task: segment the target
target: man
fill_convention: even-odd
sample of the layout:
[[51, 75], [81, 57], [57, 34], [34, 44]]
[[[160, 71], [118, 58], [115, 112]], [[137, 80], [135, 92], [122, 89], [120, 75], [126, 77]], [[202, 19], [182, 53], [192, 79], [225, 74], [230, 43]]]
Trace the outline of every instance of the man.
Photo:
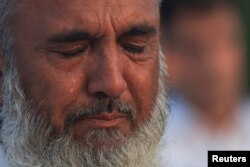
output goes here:
[[114, 167], [150, 167], [159, 165], [156, 156], [159, 141], [164, 130], [165, 110], [164, 64], [160, 58], [159, 45], [159, 0], [76, 0], [72, 1], [52, 0], [25, 0], [21, 1], [13, 0], [0, 0], [1, 61], [2, 99], [2, 123], [1, 134], [3, 154], [8, 158], [8, 163], [14, 167]]
[[168, 137], [168, 141], [171, 146], [169, 150], [172, 161], [172, 167], [181, 166], [203, 167], [207, 166], [207, 150], [234, 150], [249, 149], [249, 125], [246, 125], [248, 121], [243, 117], [248, 117], [242, 108], [242, 91], [245, 63], [245, 49], [243, 29], [239, 9], [240, 1], [236, 0], [168, 0], [162, 9], [162, 24], [164, 50], [167, 56], [167, 60], [171, 81], [174, 86], [175, 92], [170, 103], [171, 112], [169, 122]]

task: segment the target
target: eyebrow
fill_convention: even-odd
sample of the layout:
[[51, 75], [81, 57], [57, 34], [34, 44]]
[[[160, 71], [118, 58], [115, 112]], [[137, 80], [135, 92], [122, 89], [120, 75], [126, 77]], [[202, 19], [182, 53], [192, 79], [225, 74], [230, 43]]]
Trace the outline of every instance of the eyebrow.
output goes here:
[[76, 30], [73, 31], [64, 33], [62, 33], [56, 34], [50, 37], [48, 41], [51, 43], [68, 43], [82, 41], [87, 40], [92, 38], [90, 34], [84, 31]]
[[146, 24], [137, 24], [139, 25], [135, 25], [129, 28], [123, 33], [122, 32], [121, 36], [143, 36], [152, 35], [156, 33], [157, 31], [156, 27], [154, 26], [153, 26]]

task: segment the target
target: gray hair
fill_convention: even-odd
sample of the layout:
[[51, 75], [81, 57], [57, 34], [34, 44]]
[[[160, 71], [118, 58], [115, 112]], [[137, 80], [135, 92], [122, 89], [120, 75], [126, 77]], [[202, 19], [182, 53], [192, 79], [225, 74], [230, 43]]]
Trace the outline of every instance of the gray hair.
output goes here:
[[8, 69], [10, 64], [13, 62], [13, 58], [12, 55], [9, 55], [5, 53], [10, 53], [13, 43], [12, 37], [10, 34], [10, 30], [9, 28], [12, 21], [13, 15], [14, 17], [13, 9], [17, 1], [15, 0], [0, 0], [0, 48], [4, 50], [3, 51], [5, 58], [5, 65], [3, 71], [5, 74], [5, 71], [9, 71], [11, 69]]
[[[92, 150], [82, 150], [78, 145], [72, 144], [71, 140], [67, 138], [61, 138], [55, 141], [45, 148], [48, 144], [45, 139], [49, 139], [50, 129], [43, 128], [43, 122], [39, 124], [35, 118], [30, 115], [23, 114], [29, 109], [24, 93], [20, 87], [19, 76], [14, 59], [14, 53], [12, 49], [12, 39], [10, 35], [9, 28], [14, 15], [13, 11], [16, 5], [17, 0], [0, 0], [0, 41], [5, 53], [7, 64], [4, 70], [4, 78], [3, 89], [4, 95], [3, 110], [1, 114], [3, 119], [3, 123], [0, 136], [6, 154], [9, 159], [12, 160], [12, 166], [24, 167], [39, 166], [52, 166], [56, 167], [75, 166], [82, 166], [83, 162], [88, 166], [99, 166], [96, 163], [102, 162], [102, 166], [109, 167], [113, 166], [122, 167], [126, 164], [130, 167], [139, 166], [147, 167], [158, 166], [158, 162], [157, 157], [155, 157], [158, 146], [157, 145], [164, 131], [165, 124], [166, 110], [165, 78], [166, 72], [163, 53], [160, 51], [160, 75], [158, 83], [159, 87], [158, 97], [157, 97], [151, 119], [146, 122], [142, 127], [138, 129], [137, 133], [128, 140], [123, 146], [116, 149], [112, 149], [105, 151], [100, 150], [97, 156], [93, 156], [95, 152]], [[105, 137], [105, 133], [99, 133], [101, 138]], [[114, 133], [114, 137], [116, 138], [118, 134]], [[30, 141], [38, 141], [37, 143], [29, 142]], [[44, 129], [44, 133], [40, 132]]]
[[[18, 73], [14, 62], [10, 63], [4, 75], [4, 104], [2, 112], [3, 121], [0, 135], [5, 152], [13, 167], [31, 167], [35, 166], [39, 167], [43, 166], [50, 167], [69, 167], [67, 166], [75, 167], [79, 166], [94, 167], [100, 166], [109, 167], [136, 167], [159, 167], [160, 159], [156, 156], [158, 150], [161, 145], [157, 145], [164, 131], [166, 114], [167, 114], [166, 103], [165, 78], [166, 70], [162, 52], [160, 52], [160, 67], [158, 84], [159, 88], [158, 95], [156, 99], [154, 108], [149, 119], [135, 131], [133, 135], [127, 139], [125, 143], [118, 147], [113, 147], [106, 149], [99, 149], [97, 150], [91, 147], [84, 147], [72, 141], [69, 137], [64, 135], [57, 139], [54, 139], [51, 143], [53, 129], [50, 125], [46, 123], [48, 119], [42, 119], [42, 118], [31, 113], [36, 113], [29, 108], [23, 91], [20, 86]], [[116, 130], [111, 133], [104, 131], [98, 131], [94, 137], [98, 139], [105, 140], [123, 138], [123, 135]], [[91, 132], [85, 136], [88, 138], [94, 133]], [[7, 56], [13, 57], [15, 56], [9, 56], [14, 52], [9, 52]]]

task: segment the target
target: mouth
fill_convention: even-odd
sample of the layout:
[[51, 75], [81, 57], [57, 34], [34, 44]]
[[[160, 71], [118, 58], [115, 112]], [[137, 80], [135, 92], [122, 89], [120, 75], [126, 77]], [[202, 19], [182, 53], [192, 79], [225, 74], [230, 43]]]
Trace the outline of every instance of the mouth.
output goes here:
[[127, 115], [123, 113], [114, 112], [108, 113], [110, 112], [103, 112], [103, 113], [96, 115], [91, 116], [87, 116], [82, 119], [82, 121], [88, 122], [91, 126], [103, 128], [108, 128], [117, 126], [122, 123], [128, 120], [128, 116]]

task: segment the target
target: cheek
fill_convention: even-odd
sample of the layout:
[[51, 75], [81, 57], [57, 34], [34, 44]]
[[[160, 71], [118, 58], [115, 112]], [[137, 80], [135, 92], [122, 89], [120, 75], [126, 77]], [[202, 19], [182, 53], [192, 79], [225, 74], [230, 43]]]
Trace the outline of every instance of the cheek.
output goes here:
[[60, 74], [59, 72], [53, 76], [54, 80], [50, 82], [49, 86], [50, 88], [46, 97], [49, 99], [50, 109], [50, 110], [52, 114], [52, 118], [55, 125], [61, 129], [64, 125], [65, 115], [68, 113], [66, 113], [70, 108], [76, 104], [79, 99], [79, 97], [83, 92], [83, 78], [81, 74], [76, 72], [68, 73], [61, 72]]
[[75, 69], [70, 72], [66, 72], [61, 70], [58, 70], [54, 68], [47, 63], [33, 61], [27, 65], [20, 65], [21, 81], [27, 100], [32, 102], [32, 107], [37, 110], [40, 114], [51, 115], [52, 120], [56, 127], [60, 129], [63, 127], [65, 115], [68, 107], [75, 103], [79, 99], [79, 95], [83, 93], [84, 77], [80, 70]]
[[155, 100], [158, 93], [158, 75], [159, 71], [158, 66], [158, 62], [150, 62], [142, 65], [136, 66], [130, 66], [129, 70], [127, 70], [127, 74], [126, 78], [128, 78], [127, 82], [128, 84], [128, 88], [130, 92], [136, 107], [137, 111], [136, 115], [137, 123], [139, 124], [149, 117], [150, 114], [153, 110]]

